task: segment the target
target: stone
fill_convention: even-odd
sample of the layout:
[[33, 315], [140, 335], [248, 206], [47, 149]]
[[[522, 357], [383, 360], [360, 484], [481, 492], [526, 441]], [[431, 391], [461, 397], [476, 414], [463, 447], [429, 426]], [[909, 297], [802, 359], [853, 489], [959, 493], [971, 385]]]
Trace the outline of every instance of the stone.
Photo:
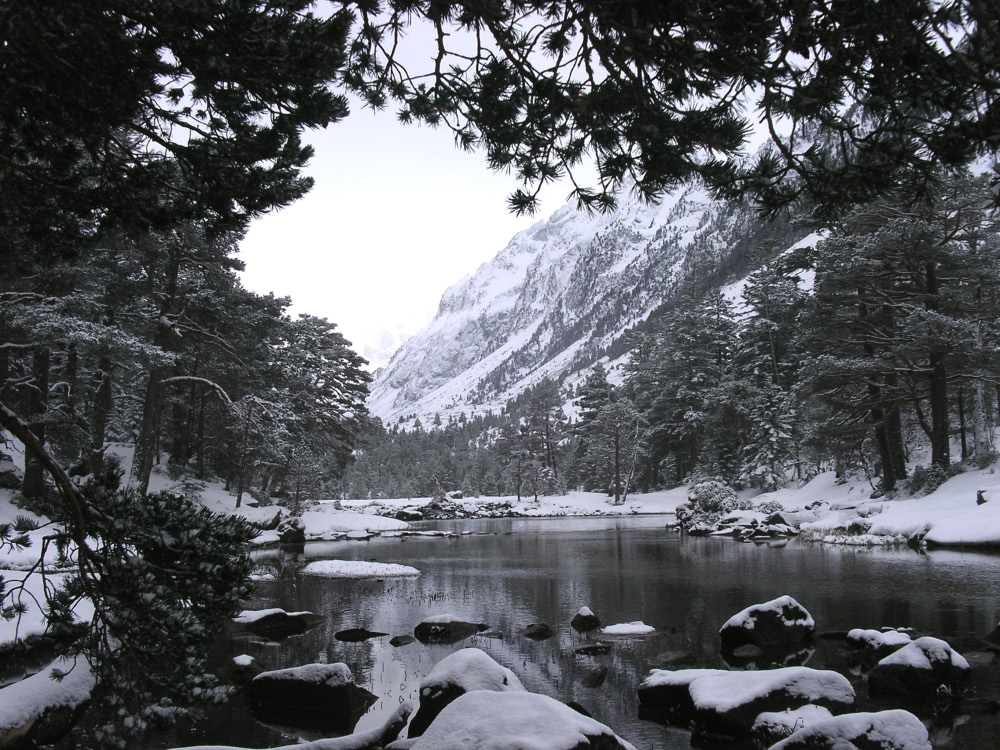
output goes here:
[[365, 628], [352, 628], [336, 632], [334, 636], [336, 640], [343, 642], [361, 642], [369, 639], [388, 635], [387, 633], [381, 632], [371, 631]]
[[798, 730], [833, 717], [832, 713], [824, 707], [807, 704], [798, 708], [775, 712], [765, 712], [758, 715], [755, 720], [751, 730], [752, 736], [756, 747], [769, 747], [773, 744], [788, 737]]
[[343, 663], [315, 664], [261, 673], [252, 680], [246, 692], [246, 699], [254, 714], [261, 720], [300, 728], [326, 730], [342, 734], [349, 734], [367, 709], [377, 701], [377, 697], [365, 689], [354, 684], [351, 670]]
[[[67, 734], [77, 722], [90, 703], [95, 680], [87, 664], [81, 659], [76, 663], [70, 658], [60, 658], [38, 673], [0, 689], [0, 747], [4, 750], [20, 750], [55, 743]], [[53, 672], [64, 675], [60, 680], [52, 679]]]
[[915, 640], [879, 661], [869, 674], [869, 688], [872, 695], [889, 696], [920, 696], [932, 699], [940, 686], [944, 686], [954, 694], [961, 693], [968, 684], [971, 670], [969, 663], [946, 642], [936, 638], [925, 636]]
[[599, 642], [594, 644], [581, 647], [575, 650], [575, 654], [590, 656], [608, 654], [611, 649], [611, 644]]
[[608, 668], [605, 666], [600, 666], [585, 675], [581, 681], [582, 686], [586, 688], [594, 688], [602, 686], [606, 680], [608, 673]]
[[920, 720], [910, 712], [896, 709], [872, 713], [852, 713], [834, 717], [813, 723], [798, 730], [785, 739], [772, 746], [769, 750], [840, 750], [877, 748], [881, 750], [931, 750], [932, 746], [926, 728]]
[[261, 637], [271, 640], [281, 640], [291, 636], [304, 634], [319, 619], [310, 612], [298, 612], [288, 613], [279, 608], [264, 610], [247, 610], [232, 620], [236, 623], [242, 625], [245, 630]]
[[545, 640], [555, 636], [555, 631], [549, 625], [542, 623], [536, 623], [528, 625], [522, 633], [528, 638], [534, 640]]
[[306, 540], [305, 533], [305, 527], [302, 521], [298, 518], [293, 517], [281, 521], [276, 529], [279, 536], [279, 542], [283, 545], [299, 545], [304, 544]]
[[571, 627], [580, 632], [586, 632], [599, 629], [602, 624], [599, 618], [587, 607], [582, 607], [574, 616], [570, 623]]
[[471, 691], [489, 691], [498, 693], [524, 690], [517, 676], [510, 670], [500, 665], [481, 649], [465, 648], [451, 654], [438, 662], [421, 682], [419, 693], [419, 706], [410, 724], [408, 732], [409, 737], [420, 736], [431, 725], [442, 710], [460, 696]]
[[723, 649], [730, 651], [747, 644], [754, 644], [765, 650], [777, 648], [789, 648], [812, 638], [815, 631], [815, 623], [812, 617], [799, 603], [789, 596], [783, 596], [768, 602], [751, 606], [730, 618], [719, 631]]
[[392, 647], [401, 647], [414, 642], [415, 638], [409, 635], [398, 635], [391, 638], [389, 642]]
[[394, 517], [398, 520], [410, 522], [411, 521], [420, 521], [424, 519], [424, 514], [418, 510], [412, 509], [401, 509], [394, 514]]
[[233, 658], [229, 673], [230, 679], [233, 684], [242, 689], [247, 687], [252, 680], [258, 675], [266, 671], [264, 667], [252, 656], [246, 654], [242, 654]]
[[468, 622], [450, 614], [444, 614], [427, 618], [415, 627], [414, 635], [419, 642], [426, 644], [450, 644], [455, 643], [468, 637], [489, 629], [488, 625]]

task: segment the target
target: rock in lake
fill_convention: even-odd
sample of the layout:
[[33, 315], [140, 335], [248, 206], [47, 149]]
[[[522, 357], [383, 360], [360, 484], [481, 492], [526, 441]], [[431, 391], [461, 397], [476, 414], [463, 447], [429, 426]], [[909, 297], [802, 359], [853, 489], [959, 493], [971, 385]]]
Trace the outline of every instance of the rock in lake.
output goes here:
[[414, 642], [415, 638], [409, 635], [398, 635], [391, 638], [389, 642], [392, 647], [401, 647]]
[[425, 644], [451, 644], [488, 629], [488, 625], [468, 622], [452, 614], [443, 614], [429, 617], [415, 627], [414, 632], [416, 639]]
[[933, 637], [923, 637], [915, 640], [879, 661], [869, 675], [869, 687], [872, 695], [915, 696], [933, 697], [939, 686], [945, 686], [954, 693], [960, 693], [968, 683], [970, 676], [970, 665], [962, 656], [953, 650], [947, 642]]
[[544, 623], [534, 623], [529, 625], [524, 629], [523, 634], [528, 638], [534, 640], [545, 640], [554, 636], [555, 632], [550, 626]]
[[255, 715], [263, 720], [300, 728], [327, 730], [342, 734], [350, 734], [361, 716], [378, 699], [372, 693], [354, 684], [351, 670], [343, 663], [310, 665], [261, 673], [251, 681], [246, 694], [247, 700]]
[[512, 748], [563, 748], [575, 750], [635, 750], [632, 745], [621, 739], [608, 727], [575, 711], [561, 702], [547, 696], [525, 692], [496, 693], [479, 690], [460, 696], [444, 709], [422, 736], [410, 746], [410, 750], [508, 750]]
[[608, 654], [611, 650], [612, 644], [602, 642], [598, 642], [594, 644], [581, 647], [575, 650], [575, 654], [590, 656]]
[[388, 635], [387, 633], [372, 631], [365, 628], [351, 628], [336, 632], [334, 636], [336, 640], [343, 642], [361, 642], [369, 639]]
[[259, 610], [244, 610], [232, 622], [242, 625], [244, 629], [256, 635], [273, 640], [279, 640], [306, 632], [315, 622], [317, 618], [313, 613], [305, 611], [289, 613], [279, 608]]
[[776, 712], [810, 703], [828, 708], [833, 713], [845, 711], [855, 703], [855, 693], [848, 679], [836, 672], [799, 667], [789, 667], [756, 672], [733, 672], [721, 670], [653, 670], [639, 687], [639, 717], [685, 726], [692, 720], [700, 731], [740, 738], [749, 734], [758, 715], [764, 712]]
[[860, 713], [846, 714], [814, 723], [804, 727], [771, 747], [770, 750], [840, 750], [877, 748], [881, 750], [932, 750], [927, 730], [919, 719], [910, 712], [902, 710], [889, 710], [875, 713]]
[[769, 747], [773, 744], [788, 737], [796, 731], [833, 717], [832, 713], [824, 707], [807, 704], [798, 708], [777, 712], [766, 712], [759, 714], [755, 720], [751, 731], [753, 738], [759, 747]]
[[472, 691], [488, 691], [496, 693], [514, 691], [523, 692], [524, 688], [515, 674], [495, 661], [482, 650], [475, 648], [465, 648], [450, 654], [435, 665], [421, 683], [419, 707], [410, 724], [407, 736], [416, 737], [423, 733], [443, 709], [458, 697]]
[[570, 624], [572, 628], [580, 632], [586, 632], [600, 628], [602, 624], [599, 618], [587, 607], [582, 607], [573, 617]]
[[581, 681], [582, 686], [586, 688], [596, 688], [601, 686], [606, 680], [608, 672], [608, 668], [605, 666], [600, 666], [585, 675]]
[[812, 617], [799, 603], [789, 596], [783, 596], [765, 603], [751, 606], [730, 618], [719, 631], [723, 649], [730, 651], [747, 644], [752, 644], [764, 649], [787, 648], [812, 638], [815, 631], [815, 623]]
[[891, 629], [885, 630], [863, 629], [853, 629], [847, 632], [846, 640], [851, 645], [863, 649], [868, 654], [880, 659], [896, 651], [912, 642], [912, 638], [907, 632]]

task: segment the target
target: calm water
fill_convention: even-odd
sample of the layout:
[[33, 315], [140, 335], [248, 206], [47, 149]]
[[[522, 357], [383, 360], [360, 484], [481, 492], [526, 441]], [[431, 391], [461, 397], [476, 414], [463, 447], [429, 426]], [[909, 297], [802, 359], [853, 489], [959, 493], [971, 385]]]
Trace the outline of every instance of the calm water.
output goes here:
[[[751, 604], [789, 593], [810, 611], [821, 631], [884, 626], [911, 626], [949, 640], [960, 650], [971, 649], [974, 638], [990, 631], [1000, 618], [1000, 556], [944, 551], [922, 555], [910, 550], [866, 550], [802, 545], [758, 546], [725, 539], [683, 539], [665, 529], [663, 517], [638, 516], [619, 519], [518, 519], [442, 522], [434, 527], [469, 533], [454, 539], [415, 538], [312, 544], [302, 554], [260, 553], [260, 568], [277, 574], [279, 581], [260, 583], [250, 607], [309, 610], [325, 618], [307, 634], [277, 644], [239, 635], [219, 646], [220, 663], [246, 652], [271, 669], [316, 662], [346, 662], [360, 683], [382, 698], [357, 725], [360, 730], [378, 725], [405, 699], [417, 704], [419, 680], [445, 655], [464, 646], [477, 646], [514, 671], [528, 690], [577, 702], [639, 748], [690, 748], [690, 734], [637, 719], [637, 687], [650, 668], [670, 660], [669, 668], [726, 666], [718, 651], [718, 628], [729, 616]], [[238, 697], [196, 726], [145, 739], [133, 747], [153, 749], [198, 742], [264, 747], [290, 738], [255, 722]], [[409, 633], [426, 616], [449, 612], [501, 631], [503, 638], [474, 637], [454, 645], [390, 647], [387, 637], [354, 644], [337, 642], [334, 632], [360, 626], [392, 635]], [[609, 655], [589, 657], [573, 653], [588, 640], [571, 629], [568, 621], [581, 606], [588, 606], [607, 624], [640, 620], [665, 630], [646, 638], [616, 639]], [[307, 561], [333, 558], [405, 563], [423, 571], [419, 578], [351, 581], [299, 576], [298, 572]], [[964, 748], [1000, 747], [997, 717], [975, 712], [933, 730], [936, 747]], [[863, 677], [852, 675], [840, 642], [819, 640], [805, 664], [848, 672], [865, 708], [869, 708]], [[519, 634], [526, 624], [548, 622], [558, 634], [538, 643]], [[980, 692], [996, 694], [999, 666], [976, 670]], [[601, 664], [609, 668], [608, 680], [598, 688], [583, 688], [581, 678]]]

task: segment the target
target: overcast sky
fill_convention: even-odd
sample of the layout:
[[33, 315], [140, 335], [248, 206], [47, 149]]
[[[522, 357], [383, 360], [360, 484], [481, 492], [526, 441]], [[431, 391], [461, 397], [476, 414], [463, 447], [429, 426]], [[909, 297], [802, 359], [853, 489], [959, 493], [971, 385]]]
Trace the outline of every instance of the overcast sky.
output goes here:
[[443, 291], [500, 251], [515, 233], [550, 215], [566, 201], [571, 185], [554, 185], [545, 192], [538, 216], [517, 218], [508, 212], [505, 198], [519, 185], [513, 176], [491, 173], [481, 152], [465, 153], [457, 149], [448, 130], [398, 124], [391, 109], [377, 114], [354, 103], [350, 117], [325, 129], [306, 134], [317, 152], [307, 168], [316, 185], [303, 199], [254, 223], [242, 245], [241, 257], [246, 263], [243, 283], [252, 291], [292, 296], [294, 314], [305, 312], [330, 319], [374, 367], [385, 364], [397, 345], [431, 321]]

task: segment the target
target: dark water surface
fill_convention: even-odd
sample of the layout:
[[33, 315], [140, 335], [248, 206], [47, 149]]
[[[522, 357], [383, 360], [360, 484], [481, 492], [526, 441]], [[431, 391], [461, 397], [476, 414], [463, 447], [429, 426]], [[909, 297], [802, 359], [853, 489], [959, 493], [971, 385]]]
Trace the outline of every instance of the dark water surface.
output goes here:
[[[246, 652], [271, 669], [317, 662], [346, 662], [358, 682], [382, 698], [359, 722], [358, 730], [380, 725], [403, 699], [417, 704], [419, 683], [434, 664], [453, 650], [475, 645], [515, 672], [528, 690], [579, 703], [641, 750], [690, 748], [690, 734], [637, 719], [637, 687], [652, 666], [726, 668], [719, 651], [718, 629], [731, 615], [752, 604], [789, 593], [812, 613], [819, 631], [908, 625], [945, 639], [962, 652], [980, 648], [975, 639], [993, 629], [1000, 616], [1000, 557], [969, 552], [861, 549], [789, 543], [785, 546], [752, 545], [719, 538], [682, 538], [664, 529], [664, 517], [639, 516], [622, 518], [477, 520], [439, 523], [433, 527], [468, 533], [456, 538], [402, 538], [310, 544], [301, 555], [264, 551], [257, 558], [262, 570], [273, 572], [279, 580], [260, 583], [250, 608], [281, 607], [289, 611], [310, 610], [325, 619], [305, 635], [274, 643], [238, 634], [219, 646], [220, 663]], [[198, 743], [222, 743], [264, 748], [290, 738], [255, 722], [238, 696], [196, 726], [145, 738], [131, 746], [151, 749]], [[425, 616], [448, 613], [498, 629], [503, 638], [473, 637], [454, 645], [390, 647], [388, 636], [359, 643], [338, 643], [336, 631], [361, 627], [394, 635], [409, 634]], [[962, 709], [931, 731], [936, 748], [1000, 748], [997, 716], [976, 708]], [[589, 640], [568, 626], [579, 607], [588, 605], [606, 625], [639, 620], [664, 630], [653, 636], [615, 640], [609, 655], [581, 656], [573, 652]], [[321, 559], [352, 559], [409, 564], [423, 571], [421, 577], [355, 581], [299, 576], [304, 563]], [[868, 702], [863, 673], [851, 667], [842, 643], [820, 639], [804, 657], [806, 666], [837, 669], [849, 675], [861, 701], [859, 710], [884, 708]], [[995, 662], [974, 672], [979, 697], [997, 694], [1000, 668]], [[519, 634], [530, 623], [549, 623], [558, 635], [538, 643]], [[601, 665], [609, 669], [607, 681], [597, 689], [582, 686], [583, 677]]]

